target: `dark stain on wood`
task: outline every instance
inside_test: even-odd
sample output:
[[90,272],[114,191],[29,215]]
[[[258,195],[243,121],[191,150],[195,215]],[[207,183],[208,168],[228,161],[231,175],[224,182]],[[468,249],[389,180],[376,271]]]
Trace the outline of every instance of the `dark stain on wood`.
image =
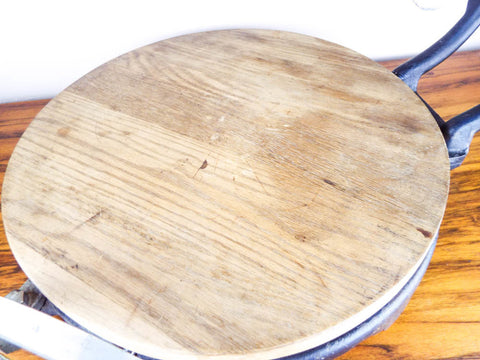
[[323,181],[327,184],[335,187],[337,184],[334,182],[328,179],[323,179]]
[[194,179],[197,174],[198,174],[199,170],[201,170],[205,169],[208,165],[208,161],[205,159],[201,165],[197,170],[193,176]]
[[422,233],[424,237],[428,238],[432,238],[433,236],[433,234],[429,231],[426,230],[419,227],[417,227],[416,230]]

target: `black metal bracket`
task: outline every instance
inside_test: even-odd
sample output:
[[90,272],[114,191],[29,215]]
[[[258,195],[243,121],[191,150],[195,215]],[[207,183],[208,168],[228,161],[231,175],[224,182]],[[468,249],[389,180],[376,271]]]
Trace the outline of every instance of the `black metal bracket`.
[[[469,0],[466,9],[465,13],[449,32],[438,41],[421,53],[396,68],[393,72],[415,92],[417,91],[418,83],[422,75],[436,66],[447,58],[459,48],[475,31],[480,25],[480,0]],[[424,101],[425,104],[436,120],[444,136],[447,146],[449,152],[450,164],[451,169],[458,167],[463,161],[468,152],[472,140],[475,133],[480,130],[480,104],[446,122]]]
[[447,146],[449,154],[451,169],[458,167],[464,160],[468,152],[472,140],[475,133],[480,130],[480,105],[478,105],[444,123],[442,130]]

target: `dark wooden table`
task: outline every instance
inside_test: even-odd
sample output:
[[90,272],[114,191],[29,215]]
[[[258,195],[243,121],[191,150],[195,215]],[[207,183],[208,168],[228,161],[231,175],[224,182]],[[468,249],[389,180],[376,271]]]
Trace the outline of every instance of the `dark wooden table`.
[[[480,359],[480,134],[474,140],[464,165],[452,172],[449,199],[438,242],[432,261],[422,282],[402,315],[389,329],[368,339],[341,357],[345,359]],[[419,87],[419,92],[443,118],[448,119],[480,102],[480,51],[457,53],[423,78]],[[0,181],[2,181],[9,157],[17,141],[32,119],[49,100],[0,104]],[[10,251],[5,236],[2,224],[0,227],[0,297],[21,286],[26,279]],[[12,359],[39,359],[24,351],[18,351],[8,356]],[[382,63],[391,70],[402,61],[390,61]]]

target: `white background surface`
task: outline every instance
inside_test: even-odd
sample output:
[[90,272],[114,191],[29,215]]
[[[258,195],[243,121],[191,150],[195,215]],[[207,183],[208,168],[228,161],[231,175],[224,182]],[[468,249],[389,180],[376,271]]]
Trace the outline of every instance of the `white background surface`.
[[[421,51],[442,36],[463,15],[466,0],[299,0],[292,1],[254,0],[230,1],[225,0],[123,1],[82,0],[78,1],[40,1],[0,0],[0,103],[53,97],[72,82],[94,68],[111,59],[135,48],[173,36],[200,31],[230,28],[267,28],[292,31],[315,36],[344,45],[376,60],[408,57]],[[462,49],[480,49],[480,35],[478,31]],[[437,10],[426,10],[421,7],[433,7]]]

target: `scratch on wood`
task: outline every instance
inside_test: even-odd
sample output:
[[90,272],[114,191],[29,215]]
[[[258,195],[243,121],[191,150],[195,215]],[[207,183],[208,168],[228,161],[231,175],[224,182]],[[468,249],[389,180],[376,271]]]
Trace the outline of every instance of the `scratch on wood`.
[[314,203],[319,194],[321,190],[318,190],[310,202],[310,205]]
[[95,224],[98,219],[102,214],[104,210],[102,209],[98,211],[93,215],[84,221],[74,227],[71,231],[77,230],[85,224],[90,223]]
[[130,314],[127,320],[127,324],[131,322],[130,321],[134,318],[135,314],[139,308],[140,306],[140,301],[136,301],[134,305],[133,309],[130,313]]
[[100,216],[101,216],[101,215],[103,211],[103,209],[100,210],[95,214],[85,221],[84,223],[89,223],[87,222],[94,223],[95,223],[96,219]]
[[309,203],[304,203],[300,205],[285,209],[282,211],[292,211],[308,207],[312,205],[316,200],[321,190],[318,190],[310,201],[307,202]]
[[293,211],[304,208],[308,207],[310,205],[307,203],[302,203],[301,205],[290,207],[283,209],[280,210],[283,211],[287,211],[285,212]]
[[269,194],[266,190],[265,186],[264,185],[259,178],[256,173],[250,165],[246,159],[244,159],[244,161],[251,170],[257,181],[261,186],[263,190],[266,195],[270,195]]
[[95,121],[94,126],[94,131],[97,141],[100,142],[100,139],[98,125],[98,121]]
[[262,187],[265,194],[269,195],[264,185],[260,180],[255,172],[253,172],[255,177],[257,181],[261,186]]

